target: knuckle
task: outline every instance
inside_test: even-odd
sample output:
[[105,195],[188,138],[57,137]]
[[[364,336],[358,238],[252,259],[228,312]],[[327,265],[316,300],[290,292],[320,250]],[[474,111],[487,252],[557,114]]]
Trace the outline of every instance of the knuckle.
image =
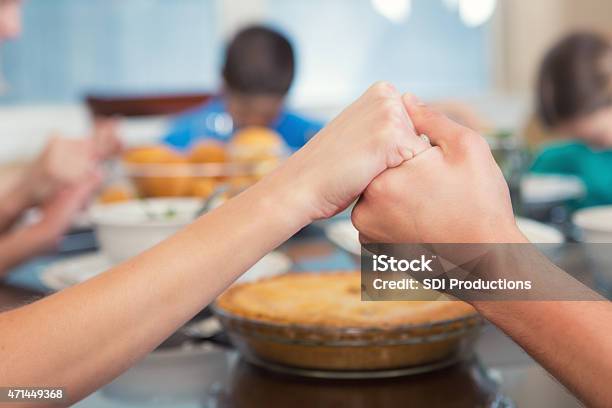
[[382,124],[387,125],[394,126],[398,125],[401,120],[401,113],[397,101],[390,99],[384,99],[379,102],[378,107],[378,118]]
[[394,86],[390,83],[386,81],[376,81],[370,88],[370,92],[373,96],[381,98],[385,98],[393,96],[397,92]]

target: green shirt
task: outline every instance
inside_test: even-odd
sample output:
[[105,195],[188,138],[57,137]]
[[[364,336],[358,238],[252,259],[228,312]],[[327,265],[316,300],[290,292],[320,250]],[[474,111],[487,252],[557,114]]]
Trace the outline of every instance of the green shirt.
[[578,208],[585,207],[612,204],[612,150],[593,150],[586,144],[576,141],[549,144],[538,154],[530,169],[532,173],[572,175],[576,176],[584,182],[586,189],[586,196],[576,204]]

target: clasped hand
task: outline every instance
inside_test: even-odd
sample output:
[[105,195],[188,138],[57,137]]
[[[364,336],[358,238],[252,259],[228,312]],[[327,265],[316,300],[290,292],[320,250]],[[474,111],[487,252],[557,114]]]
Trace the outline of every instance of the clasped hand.
[[[329,217],[344,209],[360,196],[359,202],[353,210],[352,219],[364,242],[424,242],[428,243],[523,242],[524,238],[515,225],[508,188],[484,138],[428,107],[409,94],[402,96],[390,83],[378,82],[371,87],[265,181],[270,186],[285,186],[283,208],[297,208],[296,217],[303,216],[302,223],[306,224],[317,219]],[[434,147],[419,136],[426,133]]]

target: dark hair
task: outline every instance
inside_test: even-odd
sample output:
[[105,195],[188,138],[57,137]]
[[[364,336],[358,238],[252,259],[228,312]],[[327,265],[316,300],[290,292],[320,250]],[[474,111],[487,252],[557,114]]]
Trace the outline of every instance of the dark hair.
[[248,94],[267,94],[284,95],[288,92],[294,77],[294,52],[288,39],[278,32],[263,26],[250,26],[237,33],[230,43],[226,51],[223,75],[226,85],[230,90]]
[[565,37],[546,54],[539,71],[537,86],[537,113],[545,125],[553,127],[565,122],[593,112],[612,103],[612,45],[607,38],[594,33],[584,32],[578,32]]

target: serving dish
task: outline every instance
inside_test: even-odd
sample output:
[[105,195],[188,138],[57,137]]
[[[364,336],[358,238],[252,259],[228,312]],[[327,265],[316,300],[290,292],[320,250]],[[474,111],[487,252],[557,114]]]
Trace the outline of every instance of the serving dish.
[[90,216],[101,251],[114,263],[128,259],[148,249],[172,235],[193,221],[202,205],[202,200],[194,198],[159,198],[155,199],[131,200],[123,202],[106,204],[96,204],[90,210]]
[[175,197],[186,196],[207,197],[222,185],[238,191],[254,183],[278,166],[283,159],[288,156],[289,150],[281,136],[268,128],[251,127],[237,131],[228,142],[206,139],[195,144],[185,151],[180,151],[164,145],[153,145],[136,147],[129,150],[123,155],[121,162],[124,173],[132,183],[139,197]]
[[[481,317],[467,305],[458,301],[407,302],[360,302],[359,272],[337,272],[324,274],[292,273],[257,282],[250,285],[295,278],[295,286],[307,297],[312,295],[312,302],[296,305],[298,309],[303,308],[304,324],[290,317],[285,320],[272,318],[256,311],[246,312],[232,306],[231,299],[245,285],[236,285],[219,298],[212,307],[233,343],[248,361],[274,370],[315,377],[340,378],[359,378],[396,376],[432,370],[443,367],[470,356],[482,323]],[[332,317],[333,309],[342,314],[341,305],[327,307],[325,301],[317,301],[317,286],[304,283],[311,277],[323,277],[323,279],[346,278],[349,286],[340,285],[350,291],[351,300],[344,307],[359,309],[366,319],[343,322]],[[277,303],[273,299],[268,301],[269,310],[282,310],[284,299]],[[284,296],[304,300],[290,290]],[[391,313],[385,314],[384,308],[390,308]],[[401,307],[408,309],[406,313],[401,312]]]

